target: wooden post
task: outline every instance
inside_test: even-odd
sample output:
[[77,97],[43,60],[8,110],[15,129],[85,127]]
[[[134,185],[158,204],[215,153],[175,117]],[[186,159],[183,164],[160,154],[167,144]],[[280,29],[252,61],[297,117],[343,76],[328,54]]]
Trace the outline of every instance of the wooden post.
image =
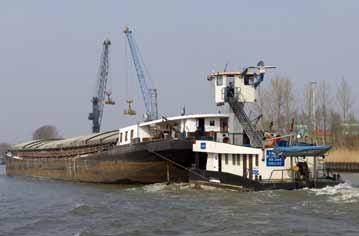
[[293,158],[291,155],[290,159],[290,163],[291,175],[292,180],[294,180],[294,176],[293,165]]
[[166,163],[167,175],[167,184],[170,184],[170,169],[168,168],[170,168],[168,160]]
[[314,187],[316,187],[317,177],[317,165],[316,158],[317,157],[313,156],[313,175],[314,183]]
[[197,151],[195,154],[195,165],[196,169],[199,169],[199,154]]

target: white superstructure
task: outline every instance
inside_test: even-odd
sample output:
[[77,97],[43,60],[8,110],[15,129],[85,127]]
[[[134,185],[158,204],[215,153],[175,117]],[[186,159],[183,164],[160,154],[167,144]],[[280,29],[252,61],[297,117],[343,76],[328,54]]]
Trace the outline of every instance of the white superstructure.
[[240,102],[255,102],[256,99],[254,83],[256,82],[254,77],[250,76],[244,77],[242,72],[216,72],[218,73],[213,73],[209,75],[207,79],[210,81],[213,81],[215,92],[215,101],[217,106],[221,106],[225,104],[226,100],[226,95],[228,88],[233,88],[234,95],[239,95],[235,98]]
[[156,140],[167,139],[194,138],[192,139],[200,138],[204,138],[212,140],[216,140],[221,138],[228,133],[228,114],[197,114],[195,115],[189,115],[170,117],[164,117],[161,119],[147,122],[143,122],[122,128],[119,129],[119,138],[118,145],[123,145],[133,143],[143,142]]
[[275,155],[272,148],[265,149],[255,148],[210,141],[201,140],[197,140],[193,147],[193,151],[205,154],[199,158],[206,158],[206,163],[205,170],[228,173],[252,179],[272,180],[273,181],[290,179],[293,172],[291,170],[294,164],[292,158],[283,158]]
[[[205,165],[197,166],[199,169],[203,169],[207,171],[212,171],[237,175],[250,179],[266,179],[277,180],[290,179],[292,174],[293,160],[286,159],[275,155],[270,147],[268,150],[263,147],[254,147],[251,145],[253,140],[260,144],[262,138],[243,109],[246,103],[252,103],[256,102],[256,89],[263,80],[266,68],[275,68],[273,67],[264,66],[263,62],[259,62],[257,66],[249,67],[240,72],[216,72],[211,74],[207,77],[208,81],[212,82],[214,87],[214,95],[216,106],[224,106],[228,115],[228,135],[229,139],[205,140],[197,140],[193,146],[193,151],[202,154],[196,157],[207,161],[199,160],[196,163],[206,163]],[[250,141],[245,137],[249,137]]]

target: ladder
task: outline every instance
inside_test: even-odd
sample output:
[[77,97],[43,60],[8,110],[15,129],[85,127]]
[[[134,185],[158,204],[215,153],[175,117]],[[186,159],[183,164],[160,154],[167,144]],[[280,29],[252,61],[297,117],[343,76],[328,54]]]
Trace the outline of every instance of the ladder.
[[248,137],[252,146],[257,147],[263,147],[263,136],[260,131],[257,131],[255,127],[246,113],[244,109],[244,102],[239,102],[237,98],[237,96],[232,97],[228,98],[228,102],[231,108],[238,119],[244,131]]

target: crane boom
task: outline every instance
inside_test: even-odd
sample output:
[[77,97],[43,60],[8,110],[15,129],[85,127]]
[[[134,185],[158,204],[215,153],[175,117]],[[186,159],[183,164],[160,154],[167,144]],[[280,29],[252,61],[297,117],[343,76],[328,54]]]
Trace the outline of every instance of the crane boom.
[[134,65],[139,83],[143,100],[144,102],[146,113],[146,120],[153,120],[158,119],[158,114],[157,95],[157,91],[155,88],[151,88],[147,83],[144,68],[144,64],[140,56],[140,52],[138,48],[132,35],[132,32],[127,26],[124,31],[123,31],[126,35],[131,53]]
[[88,119],[92,121],[92,132],[97,134],[100,130],[103,114],[103,110],[105,101],[106,89],[107,81],[108,81],[110,65],[109,64],[109,47],[111,44],[111,40],[105,40],[103,43],[103,48],[101,56],[100,63],[97,80],[96,82],[95,93],[91,100],[92,104],[92,111],[93,112],[89,113]]

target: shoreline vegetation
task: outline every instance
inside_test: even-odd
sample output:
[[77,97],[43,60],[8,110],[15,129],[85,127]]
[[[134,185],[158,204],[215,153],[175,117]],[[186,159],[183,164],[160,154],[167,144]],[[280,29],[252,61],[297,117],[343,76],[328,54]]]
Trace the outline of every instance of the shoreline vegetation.
[[351,163],[359,163],[359,148],[353,148],[353,149],[342,147],[338,147],[340,148],[333,148],[333,149],[329,151],[328,155],[325,160],[325,162],[332,162]]

